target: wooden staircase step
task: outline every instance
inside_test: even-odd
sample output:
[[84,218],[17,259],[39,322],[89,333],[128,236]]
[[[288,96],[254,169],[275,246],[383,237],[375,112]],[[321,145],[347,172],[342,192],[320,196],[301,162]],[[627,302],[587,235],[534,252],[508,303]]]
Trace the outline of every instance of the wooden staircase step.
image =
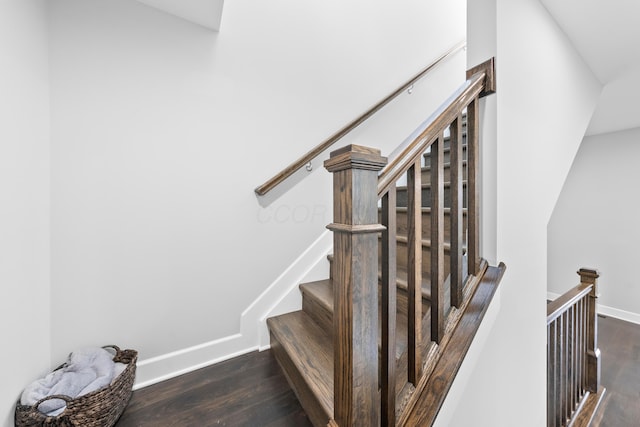
[[[446,142],[443,150],[443,159],[446,164],[450,163],[450,147]],[[431,162],[431,158],[430,157],[431,153],[432,152],[428,151],[423,154],[424,166],[430,166]],[[467,160],[467,151],[466,136],[463,136],[463,160]],[[446,141],[447,138],[445,138],[445,143]]]
[[[397,233],[401,235],[405,235],[408,233],[407,218],[407,207],[397,207],[396,213],[397,227]],[[429,239],[431,231],[431,207],[422,207],[422,236]],[[444,208],[444,237],[445,241],[450,241],[451,217],[451,208]],[[467,220],[467,210],[466,207],[463,211],[463,220],[464,222],[463,229],[467,229],[468,225]]]
[[271,349],[283,370],[288,381],[314,426],[326,426],[333,417],[334,374],[333,369],[333,341],[330,337],[309,315],[302,311],[297,311],[279,316],[267,319],[271,337]]
[[[299,286],[303,296],[303,311],[327,333],[327,335],[332,336],[333,327],[333,310],[334,306],[333,295],[333,282],[329,280],[318,281],[305,283]],[[404,281],[404,289],[401,284],[397,287],[400,291],[397,298],[396,335],[398,338],[396,349],[396,357],[399,358],[406,348],[407,344],[407,332],[408,325],[407,320],[406,271],[402,280],[399,276],[399,281]],[[423,314],[429,307],[429,300],[424,295],[430,295],[430,289],[427,281],[422,282],[426,284],[423,288]],[[378,345],[382,345],[379,340]],[[378,337],[382,335],[379,332]]]
[[[397,269],[407,268],[408,252],[408,240],[407,236],[397,235],[396,241],[397,243],[396,250]],[[422,271],[423,275],[428,275],[431,271],[431,243],[430,239],[423,239],[421,240],[422,252]],[[449,274],[449,255],[451,251],[451,246],[449,242],[444,242],[444,253],[445,257],[444,262],[445,272],[445,276]],[[380,262],[382,254],[381,244],[379,247],[379,262]]]
[[[421,168],[422,182],[425,183],[431,183],[431,166],[429,165]],[[449,162],[445,163],[443,168],[444,174],[444,181],[451,181],[451,167]],[[465,159],[462,166],[463,170],[463,180],[466,181],[467,179],[467,162]]]
[[[396,229],[398,234],[406,236],[408,231],[407,222],[407,206],[398,206],[396,209],[396,217],[397,225]],[[422,237],[428,240],[431,236],[431,207],[422,207]],[[444,208],[444,239],[446,243],[451,240],[451,208]],[[463,225],[461,229],[466,230],[468,226],[467,217],[467,209],[465,208],[462,212]],[[378,222],[381,222],[381,217],[382,207],[378,211]]]
[[333,309],[334,305],[333,284],[331,279],[328,279],[319,281],[300,284],[300,288],[302,295],[302,310],[308,314],[316,323],[330,335],[333,330]]
[[[422,183],[421,197],[422,207],[429,207],[431,202],[431,183]],[[407,201],[407,186],[399,186],[396,188],[397,194],[397,207],[404,207],[408,206]],[[444,198],[443,203],[445,207],[451,207],[451,184],[449,180],[444,183]],[[467,183],[463,181],[463,206],[468,206],[467,197]]]
[[[404,293],[406,294],[408,287],[407,275],[407,271],[406,266],[402,265],[396,266],[396,281],[398,288],[399,293],[398,294],[399,298]],[[422,281],[422,292],[424,301],[429,301],[431,293],[430,284],[430,276],[427,274],[423,274]],[[333,265],[333,254],[326,256],[330,263],[330,269]],[[381,272],[379,271],[378,275],[378,279],[381,280]]]

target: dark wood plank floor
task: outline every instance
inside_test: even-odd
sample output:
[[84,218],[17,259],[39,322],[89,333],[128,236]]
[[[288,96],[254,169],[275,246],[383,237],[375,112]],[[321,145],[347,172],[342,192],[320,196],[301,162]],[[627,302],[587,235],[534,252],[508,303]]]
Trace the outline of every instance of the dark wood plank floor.
[[603,385],[607,390],[606,394],[593,422],[593,426],[608,427],[640,427],[640,325],[630,323],[610,317],[599,316],[598,345],[601,351],[602,363],[601,381]]
[[166,426],[195,427],[221,426],[284,427],[311,427],[311,423],[302,409],[281,370],[270,351],[252,353],[202,369],[135,391],[129,405],[116,425],[118,427]]
[[[312,427],[270,351],[252,353],[157,384],[134,392],[131,402],[116,427],[170,426],[191,427],[225,426],[280,427]],[[599,317],[599,345],[602,355],[602,382],[608,391],[593,423],[594,427],[640,427],[640,326],[609,317]]]

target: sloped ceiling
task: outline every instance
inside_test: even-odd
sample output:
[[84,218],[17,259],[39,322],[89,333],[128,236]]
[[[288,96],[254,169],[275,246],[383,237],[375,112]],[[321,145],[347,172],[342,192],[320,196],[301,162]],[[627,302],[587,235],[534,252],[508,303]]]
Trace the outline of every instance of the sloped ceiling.
[[215,31],[219,31],[221,22],[224,0],[138,0],[139,2],[162,11],[176,16]]
[[631,128],[640,127],[640,118],[637,101],[640,97],[640,1],[636,0],[540,0],[563,30],[594,73],[604,86],[602,95],[586,134],[596,134]]

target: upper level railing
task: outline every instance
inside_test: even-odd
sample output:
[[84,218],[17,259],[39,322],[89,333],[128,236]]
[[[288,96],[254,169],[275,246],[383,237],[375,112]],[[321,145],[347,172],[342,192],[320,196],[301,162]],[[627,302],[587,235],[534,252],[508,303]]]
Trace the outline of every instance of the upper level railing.
[[364,113],[346,125],[331,136],[300,157],[271,178],[253,190],[259,195],[263,196],[297,171],[309,163],[315,158],[372,116],[402,93],[408,89],[446,59],[450,57],[467,46],[465,42],[460,42],[444,53],[421,71],[383,99],[377,103]]
[[[597,343],[597,319],[596,308],[598,271],[583,268],[578,271],[580,278],[580,284],[547,305],[547,427],[558,427],[574,425],[581,416],[582,409],[589,406],[584,404],[588,398],[600,393],[600,353]],[[585,426],[592,414],[588,414]]]
[[[418,399],[430,375],[487,267],[479,253],[479,97],[495,92],[494,63],[492,59],[466,72],[468,79],[436,117],[388,163],[379,150],[353,145],[334,151],[324,165],[334,176],[334,222],[327,227],[334,231],[333,283],[334,289],[334,426],[410,425],[406,418]],[[398,364],[396,326],[399,320],[397,287],[400,280],[400,267],[406,275],[406,345]],[[399,205],[404,215],[402,240],[397,234]],[[381,351],[378,359],[378,306],[381,312]],[[463,142],[463,118],[466,114],[466,147]],[[429,303],[423,312],[425,292],[429,295]],[[381,285],[380,302],[378,296],[379,268]],[[406,176],[406,185],[397,181]],[[445,170],[450,180],[445,186]],[[379,252],[378,233],[382,233]],[[450,241],[445,245],[445,230]],[[445,168],[445,151],[449,160]],[[465,209],[467,214],[467,226],[464,220]]]

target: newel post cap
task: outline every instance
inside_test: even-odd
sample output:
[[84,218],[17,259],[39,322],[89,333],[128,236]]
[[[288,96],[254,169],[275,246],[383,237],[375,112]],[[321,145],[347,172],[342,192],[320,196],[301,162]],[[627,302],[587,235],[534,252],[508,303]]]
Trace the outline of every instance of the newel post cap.
[[594,269],[585,268],[581,268],[577,273],[579,274],[581,283],[586,284],[592,284],[593,286],[592,291],[591,289],[590,295],[595,298],[598,298],[599,295],[597,287],[597,280],[600,275],[598,270]]
[[586,268],[580,268],[577,272],[581,279],[581,282],[591,283],[595,283],[597,279],[598,279],[600,275],[598,270],[594,269]]
[[382,156],[380,150],[363,146],[355,145],[348,145],[332,152],[329,159],[324,162],[324,167],[331,173],[347,169],[356,169],[378,171],[382,169],[387,163],[387,158]]

